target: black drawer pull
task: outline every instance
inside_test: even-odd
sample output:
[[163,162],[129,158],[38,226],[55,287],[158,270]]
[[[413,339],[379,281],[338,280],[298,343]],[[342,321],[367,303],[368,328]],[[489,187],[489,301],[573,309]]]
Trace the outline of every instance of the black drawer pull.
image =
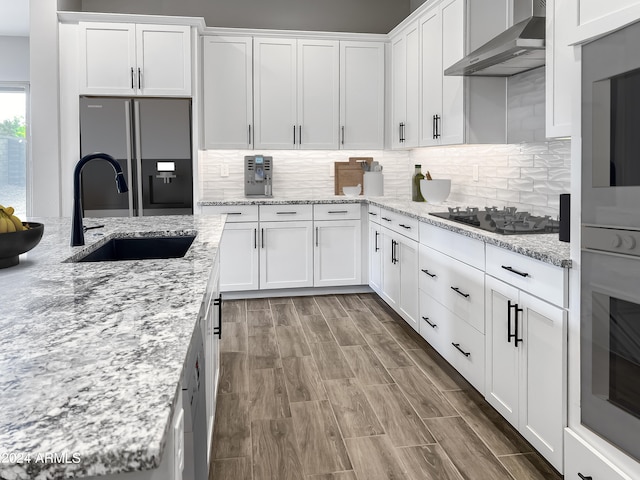
[[437,275],[435,274],[430,273],[428,270],[424,269],[421,270],[421,271],[430,277],[433,278],[437,277]]
[[404,228],[407,229],[411,229],[411,227],[403,224],[399,224],[399,226]]
[[453,343],[452,341],[452,345],[466,357],[468,357],[472,354],[470,352],[466,352],[463,350],[461,348],[459,343]]
[[458,287],[455,287],[451,286],[450,288],[456,292],[457,293],[466,298],[467,298],[471,295],[460,291]]
[[242,212],[226,212],[226,215],[242,215]]
[[530,275],[527,273],[518,271],[509,266],[506,266],[502,265],[502,269],[504,269],[508,271],[516,274],[523,277],[527,277]]
[[214,305],[219,307],[218,308],[218,326],[213,328],[213,333],[214,335],[218,335],[218,338],[221,339],[222,327],[222,317],[223,305],[222,294],[220,293],[217,299],[214,299]]
[[282,212],[276,212],[277,215],[294,215],[298,213],[299,212],[293,211],[284,211]]
[[381,217],[382,219],[388,222],[391,222],[392,220],[388,218],[384,217]]
[[338,211],[328,211],[329,214],[346,214],[349,212],[346,210],[342,210]]
[[368,214],[373,216],[377,216],[377,214],[373,212],[368,212]]
[[583,480],[593,480],[593,477],[591,476],[585,476],[579,472],[578,473],[578,477]]
[[430,322],[428,317],[422,317],[423,320],[427,323],[433,328],[436,328],[437,326],[438,325],[431,322]]

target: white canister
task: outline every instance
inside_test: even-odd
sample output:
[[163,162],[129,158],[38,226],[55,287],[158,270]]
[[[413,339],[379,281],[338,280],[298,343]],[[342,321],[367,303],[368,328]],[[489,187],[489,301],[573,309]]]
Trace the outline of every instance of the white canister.
[[383,176],[382,172],[376,171],[378,172],[364,172],[364,192],[363,192],[365,196],[383,196]]

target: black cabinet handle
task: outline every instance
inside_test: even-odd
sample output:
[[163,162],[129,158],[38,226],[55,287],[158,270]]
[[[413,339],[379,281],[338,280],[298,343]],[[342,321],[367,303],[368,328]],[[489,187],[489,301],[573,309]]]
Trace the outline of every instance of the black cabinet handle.
[[349,212],[346,210],[342,210],[338,211],[328,211],[329,214],[346,214]]
[[402,142],[404,143],[406,140],[405,134],[406,132],[406,124],[404,123],[402,123]]
[[141,89],[141,69],[139,66],[138,71],[138,89]]
[[377,216],[377,214],[373,212],[368,212],[369,215],[373,216]]
[[578,477],[583,480],[593,480],[593,477],[591,476],[586,476],[578,472]]
[[257,249],[257,229],[258,228],[254,229],[254,249]]
[[399,261],[398,260],[396,257],[396,250],[398,243],[397,241],[393,240],[392,241],[392,263],[395,264]]
[[251,126],[249,123],[248,128],[248,144],[250,145],[252,144],[251,133]]
[[428,317],[421,317],[427,324],[433,328],[436,328],[437,326],[438,325],[431,322],[430,322]]
[[518,309],[518,304],[514,304],[515,315],[515,319],[514,338],[514,343],[516,348],[518,347],[518,343],[523,343],[523,339],[522,338],[518,338],[519,332],[518,314],[519,312],[523,312],[523,309],[519,308]]
[[379,250],[378,239],[379,235],[380,235],[378,231],[376,229],[375,234],[375,252],[378,252]]
[[437,277],[437,275],[435,274],[430,273],[428,270],[424,269],[421,270],[421,271],[430,277],[433,278]]
[[302,129],[301,125],[297,128],[299,129],[298,144],[301,145],[302,143]]
[[341,128],[341,144],[344,145],[345,141],[345,128],[343,125]]
[[221,339],[222,327],[222,294],[220,293],[217,299],[214,300],[214,305],[218,306],[218,326],[214,327],[213,331],[214,335],[218,335],[218,338]]
[[226,215],[242,215],[242,212],[226,212]]
[[131,89],[133,89],[135,88],[134,83],[134,69],[135,68],[131,67]]
[[295,146],[296,142],[296,127],[294,124],[293,129],[293,143]]
[[438,115],[436,115],[436,129],[435,138],[439,138],[441,137],[440,130],[440,123],[441,117]]
[[293,215],[297,214],[297,211],[280,211],[275,213],[278,215]]
[[315,243],[317,248],[319,245],[319,227],[316,227],[315,230],[316,237],[316,241]]
[[451,286],[450,288],[456,292],[457,293],[466,298],[467,298],[471,295],[470,294],[464,293],[461,291],[460,291],[458,287],[455,287]]
[[470,352],[466,352],[461,348],[459,343],[453,343],[452,341],[452,345],[466,357],[468,357],[472,354]]
[[399,125],[399,142],[402,143],[404,142],[404,135],[403,137],[404,129],[404,124],[402,121]]
[[261,248],[264,249],[265,247],[265,236],[264,229],[261,229]]
[[529,275],[529,274],[525,272],[521,272],[512,268],[511,266],[506,266],[502,265],[501,268],[506,270],[510,272],[518,275],[524,277],[528,277]]
[[399,224],[400,227],[407,229],[411,229],[411,227],[403,224]]
[[391,222],[392,220],[388,218],[384,217],[380,217],[382,218],[382,220],[388,221],[386,222]]
[[508,343],[511,343],[511,339],[515,337],[515,335],[511,333],[511,328],[512,330],[511,323],[512,319],[511,318],[511,310],[513,306],[517,307],[517,304],[512,304],[510,300],[508,300],[507,311],[508,314],[507,319],[507,329],[508,337],[507,339]]

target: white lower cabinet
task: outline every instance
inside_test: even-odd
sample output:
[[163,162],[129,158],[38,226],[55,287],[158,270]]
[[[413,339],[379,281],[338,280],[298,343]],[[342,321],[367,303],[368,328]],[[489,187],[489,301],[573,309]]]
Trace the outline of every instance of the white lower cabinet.
[[567,480],[631,480],[632,478],[619,471],[612,463],[607,460],[571,430],[565,429],[564,435],[565,443],[565,449],[564,478]]
[[563,309],[541,300],[499,280],[486,276],[486,399],[499,412],[560,472],[563,468],[563,430],[566,423],[566,313]]
[[418,281],[418,245],[416,241],[399,234],[387,228],[382,228],[382,287],[381,296],[409,325],[417,331],[419,330]]
[[361,283],[361,220],[331,220],[314,222],[315,233],[314,274],[314,286],[331,286],[356,285]]
[[238,291],[255,290],[259,288],[258,222],[226,223],[219,248],[225,253],[220,258],[221,270],[221,291]]
[[313,221],[285,221],[283,222],[260,222],[260,289],[275,289],[309,287],[313,287]]
[[211,447],[213,436],[213,430],[215,418],[216,402],[220,368],[219,348],[221,333],[221,299],[219,282],[220,276],[220,271],[219,262],[216,261],[211,274],[202,309],[206,311],[204,319],[203,332],[205,351],[205,375],[207,430],[207,451],[209,456],[211,451]]

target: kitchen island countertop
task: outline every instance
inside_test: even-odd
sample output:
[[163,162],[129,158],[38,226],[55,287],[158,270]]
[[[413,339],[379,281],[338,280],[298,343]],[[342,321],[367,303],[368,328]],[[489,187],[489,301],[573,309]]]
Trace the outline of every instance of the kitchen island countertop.
[[[162,456],[189,345],[203,301],[224,225],[224,216],[172,216],[162,217],[84,219],[85,226],[106,225],[102,228],[85,233],[86,247],[70,247],[70,218],[31,219],[45,224],[44,236],[40,244],[21,258],[18,266],[0,270],[2,298],[0,309],[0,458],[0,479],[42,478],[47,479],[111,474],[157,468]],[[183,235],[198,232],[185,257],[174,259],[90,263],[63,262],[86,248],[94,248],[113,236]],[[46,461],[46,455],[58,454],[58,461]]]
[[488,232],[469,226],[429,215],[429,213],[445,211],[449,206],[454,207],[460,205],[446,202],[438,205],[414,202],[406,198],[380,197],[364,197],[328,196],[320,198],[308,199],[286,198],[243,198],[224,200],[200,201],[199,206],[294,204],[360,203],[375,205],[419,220],[502,248],[563,268],[571,268],[570,244],[558,241],[558,234],[510,235],[504,235]]

